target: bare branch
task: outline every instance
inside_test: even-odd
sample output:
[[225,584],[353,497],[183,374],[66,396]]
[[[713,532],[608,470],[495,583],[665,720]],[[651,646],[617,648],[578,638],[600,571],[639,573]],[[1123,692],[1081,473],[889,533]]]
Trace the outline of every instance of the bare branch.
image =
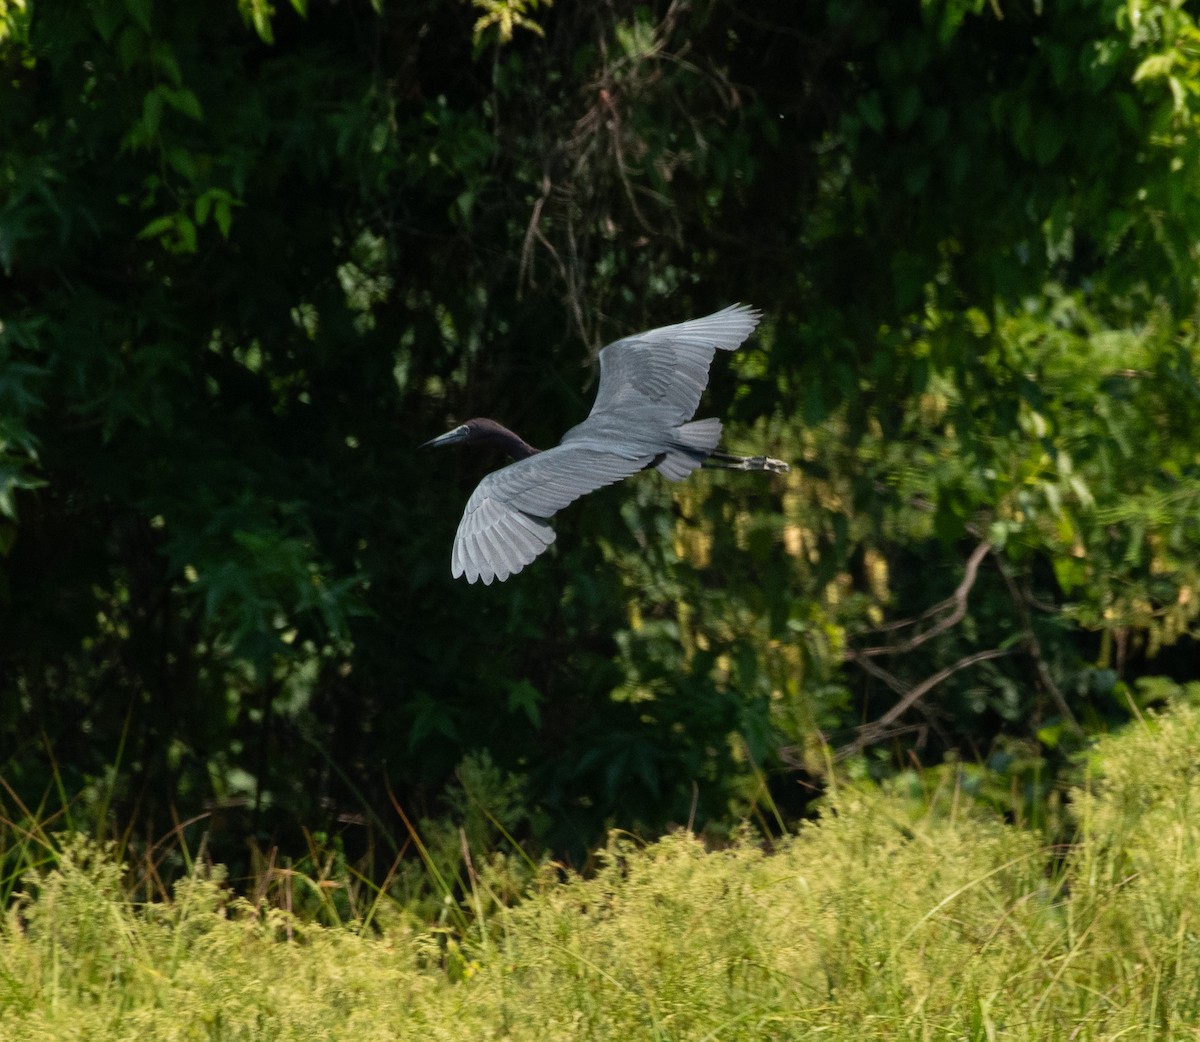
[[543,174],[542,193],[535,203],[528,223],[522,246],[517,281],[517,293],[520,300],[527,273],[529,277],[529,286],[535,287],[531,270],[533,244],[535,237],[544,244],[561,271],[563,266],[555,250],[545,238],[540,229],[541,213],[552,191],[552,183],[548,174]]
[[1033,660],[1039,682],[1049,695],[1060,715],[1074,733],[1079,737],[1085,733],[1070,708],[1062,692],[1053,679],[1032,626],[1029,604],[1032,598],[1027,592],[1020,589],[1002,565],[999,570],[1007,586],[1018,614],[1022,632],[1022,645]]
[[903,697],[880,718],[863,727],[857,739],[839,751],[839,756],[857,753],[874,741],[908,710],[918,703],[920,699],[936,686],[957,672],[974,664],[1012,654],[1012,649],[995,648],[974,653],[937,672],[906,692]]
[[[952,611],[927,630],[915,635],[907,641],[898,644],[868,648],[848,652],[845,658],[862,664],[863,659],[883,655],[904,654],[951,628],[965,618],[968,595],[976,581],[979,567],[983,559],[991,550],[991,544],[985,540],[978,545],[967,560],[963,579],[950,598],[936,605],[920,617],[924,619],[951,606]],[[894,624],[897,629],[902,624]]]

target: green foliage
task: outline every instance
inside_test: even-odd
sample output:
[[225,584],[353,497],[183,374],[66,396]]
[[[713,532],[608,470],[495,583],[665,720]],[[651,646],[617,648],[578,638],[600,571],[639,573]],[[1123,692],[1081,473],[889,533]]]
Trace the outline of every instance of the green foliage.
[[[544,32],[540,25],[529,17],[529,13],[539,7],[539,0],[471,0],[472,6],[482,12],[473,26],[473,37],[477,47],[493,32],[498,43],[505,44],[511,42],[515,29],[522,28],[544,37]],[[553,0],[546,0],[546,6],[550,6]]]
[[542,869],[517,846],[514,836],[531,816],[524,802],[523,779],[498,769],[489,754],[467,757],[455,772],[455,780],[447,787],[438,816],[420,820],[409,836],[421,855],[403,864],[390,891],[425,920],[450,924],[466,932],[472,915],[476,922],[518,898]]
[[356,924],[322,927],[272,905],[232,897],[219,871],[196,871],[179,883],[171,900],[137,906],[128,899],[113,852],[75,838],[59,842],[53,868],[27,873],[22,894],[0,925],[4,1012],[0,1038],[114,1037],[303,1039],[474,1038],[794,1038],[818,1032],[831,1039],[1188,1037],[1200,1012],[1200,950],[1191,927],[1200,869],[1200,833],[1192,801],[1200,796],[1193,755],[1200,736],[1199,691],[1171,687],[1172,709],[1099,743],[1089,761],[1087,781],[1070,794],[1080,830],[1069,848],[1046,847],[1042,836],[985,812],[955,784],[939,784],[915,799],[867,785],[841,787],[826,799],[821,817],[765,853],[747,834],[714,851],[682,831],[648,846],[614,833],[593,879],[541,877],[526,899],[510,910],[493,910],[462,935],[385,905],[369,931]]
[[[691,822],[720,837],[769,806],[789,816],[838,773],[883,775],[912,759],[975,763],[995,804],[1028,815],[1085,736],[1126,720],[1147,672],[1195,678],[1200,400],[1194,250],[1200,221],[1200,48],[1194,14],[1175,3],[804,2],[575,5],[431,0],[403,4],[0,2],[0,476],[0,721],[13,739],[0,771],[26,807],[56,794],[98,833],[204,833],[232,860],[248,835],[308,857],[301,823],[341,844],[350,865],[370,851],[385,863],[412,837],[459,798],[489,811],[516,866],[522,843],[578,858],[613,824],[650,832]],[[738,298],[765,306],[760,335],[714,370],[707,411],[727,417],[729,442],[795,460],[793,475],[773,483],[705,473],[676,490],[647,475],[564,511],[554,552],[501,588],[452,585],[447,550],[466,494],[492,460],[424,456],[413,449],[448,421],[488,412],[545,446],[586,412],[585,352],[622,333],[705,312]],[[472,884],[451,829],[429,854],[456,894]]]

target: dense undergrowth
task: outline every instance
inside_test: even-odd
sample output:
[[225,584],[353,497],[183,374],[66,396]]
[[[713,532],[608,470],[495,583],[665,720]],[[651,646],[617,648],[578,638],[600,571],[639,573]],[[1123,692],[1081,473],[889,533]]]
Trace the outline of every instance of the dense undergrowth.
[[[249,843],[299,862],[334,837],[366,878],[381,880],[409,840],[392,807],[398,802],[442,864],[463,846],[457,829],[430,839],[422,827],[486,778],[496,821],[525,847],[580,865],[612,826],[651,836],[688,823],[711,837],[753,816],[764,776],[784,814],[801,814],[827,744],[843,762],[863,752],[878,773],[955,756],[990,764],[985,784],[1023,815],[1089,738],[1130,720],[1129,696],[1150,674],[1195,681],[1200,621],[1200,280],[1200,23],[1196,6],[1173,0],[609,0],[601,5],[498,0],[0,0],[0,735],[0,819],[48,802],[193,851],[202,842],[235,880],[261,871]],[[471,416],[490,415],[546,448],[589,412],[603,343],[738,302],[759,306],[764,320],[742,349],[714,360],[699,417],[721,417],[728,449],[789,459],[787,477],[701,473],[676,486],[651,473],[584,497],[554,518],[557,542],[532,568],[485,589],[451,579],[450,547],[467,498],[499,454],[418,452],[417,446]]]
[[[8,910],[0,937],[0,1037],[7,1039],[509,1039],[1035,1038],[1039,1039],[1194,1038],[1200,1019],[1200,820],[1199,689],[1166,711],[1098,742],[1069,797],[1074,833],[1066,846],[992,816],[954,784],[935,784],[918,796],[895,788],[841,786],[830,793],[821,818],[766,850],[749,835],[725,849],[709,850],[684,832],[645,847],[615,835],[593,878],[544,876],[515,907],[494,911],[481,876],[463,910],[467,929],[426,923],[394,901],[375,902],[363,920],[328,927],[231,894],[218,871],[197,872],[177,885],[170,902],[133,901],[116,859],[87,840],[62,837],[42,869],[30,867]],[[312,887],[344,885],[335,880],[309,880]]]

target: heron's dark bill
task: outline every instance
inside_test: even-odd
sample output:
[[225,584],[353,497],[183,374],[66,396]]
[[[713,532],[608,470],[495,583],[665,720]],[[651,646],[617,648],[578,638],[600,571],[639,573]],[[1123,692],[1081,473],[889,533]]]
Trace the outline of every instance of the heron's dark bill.
[[455,444],[465,441],[469,435],[469,430],[467,425],[463,424],[444,434],[422,444],[419,448],[432,447],[440,447]]

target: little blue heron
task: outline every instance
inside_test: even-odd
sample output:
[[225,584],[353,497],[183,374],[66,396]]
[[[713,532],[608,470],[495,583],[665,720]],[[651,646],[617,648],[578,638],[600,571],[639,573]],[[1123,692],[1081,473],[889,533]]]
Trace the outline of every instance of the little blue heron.
[[653,466],[671,481],[681,480],[701,465],[748,471],[788,472],[787,463],[766,456],[740,457],[716,449],[723,428],[719,419],[694,419],[716,349],[734,351],[757,326],[761,314],[749,306],[735,305],[703,318],[642,332],[616,341],[600,351],[600,379],[596,399],[588,418],[564,434],[558,446],[541,452],[492,419],[475,418],[424,444],[439,447],[457,443],[491,446],[502,449],[516,461],[484,477],[469,499],[454,541],[451,572],[455,579],[465,575],[469,583],[503,581],[529,564],[555,541],[555,533],[546,520],[579,497]]

